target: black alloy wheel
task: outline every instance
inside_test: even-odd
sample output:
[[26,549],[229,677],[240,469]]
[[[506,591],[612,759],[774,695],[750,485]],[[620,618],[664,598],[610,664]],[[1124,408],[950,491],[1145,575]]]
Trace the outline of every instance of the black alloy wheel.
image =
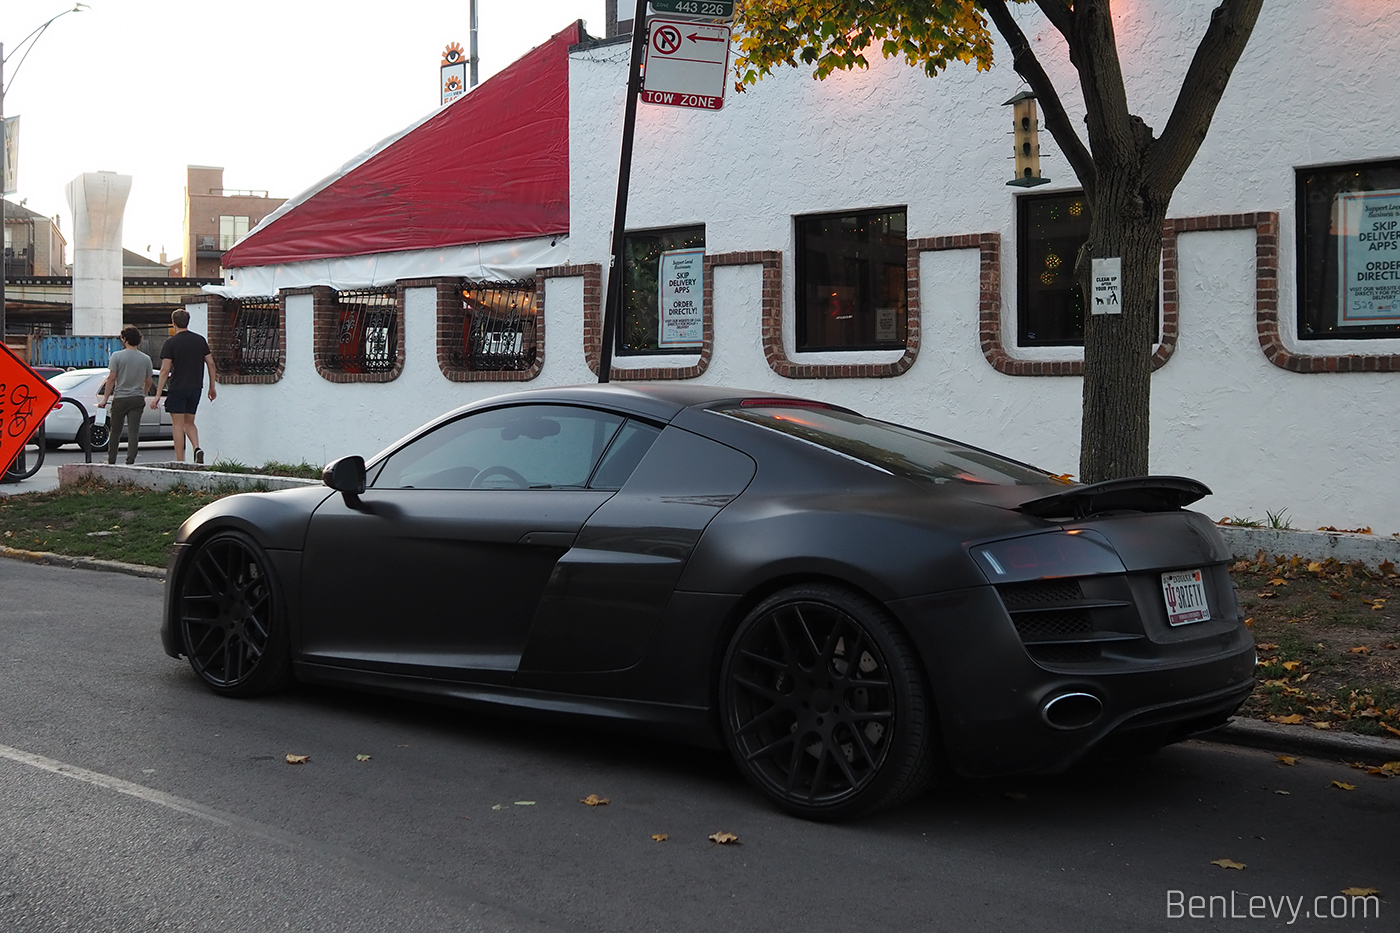
[[809,819],[836,820],[895,806],[924,791],[933,780],[936,736],[921,671],[912,650],[881,606],[868,599],[834,586],[813,584],[788,588],[763,601],[742,621],[729,646],[721,671],[720,702],[725,738],[734,757],[750,782],[787,811]]
[[175,601],[185,652],[195,672],[214,692],[229,696],[251,696],[276,690],[288,681],[290,670],[289,648],[281,596],[265,551],[249,537],[237,531],[221,531],[199,544],[180,574]]

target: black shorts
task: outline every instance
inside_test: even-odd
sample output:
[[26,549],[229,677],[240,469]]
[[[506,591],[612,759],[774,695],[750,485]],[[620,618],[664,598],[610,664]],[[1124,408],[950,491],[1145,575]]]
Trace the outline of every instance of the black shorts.
[[169,389],[166,399],[165,408],[167,413],[174,414],[179,413],[195,415],[203,390],[202,386],[191,389]]

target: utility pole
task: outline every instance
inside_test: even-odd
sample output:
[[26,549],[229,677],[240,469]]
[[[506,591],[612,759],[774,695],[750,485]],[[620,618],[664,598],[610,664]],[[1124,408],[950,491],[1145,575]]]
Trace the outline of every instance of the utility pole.
[[616,204],[602,327],[598,377],[600,383],[609,383],[615,330],[623,296],[625,227],[637,106],[642,84],[642,66],[646,45],[646,22],[647,0],[637,0],[636,11],[632,24],[633,38],[629,68]]
[[470,0],[469,7],[469,69],[470,87],[474,88],[478,83],[479,58],[478,49],[478,0]]

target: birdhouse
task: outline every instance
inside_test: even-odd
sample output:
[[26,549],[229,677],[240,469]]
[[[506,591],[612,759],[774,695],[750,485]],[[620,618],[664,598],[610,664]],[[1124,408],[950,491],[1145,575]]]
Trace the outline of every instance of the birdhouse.
[[1039,163],[1038,120],[1035,95],[1027,91],[1018,94],[1003,104],[1013,106],[1015,154],[1015,178],[1006,183],[1013,186],[1031,187],[1047,183],[1051,180],[1041,176]]

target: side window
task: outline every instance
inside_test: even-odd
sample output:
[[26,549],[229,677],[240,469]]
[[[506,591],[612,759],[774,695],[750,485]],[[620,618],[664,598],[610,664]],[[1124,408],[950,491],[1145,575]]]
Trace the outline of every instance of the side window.
[[636,420],[629,420],[617,434],[589,483],[591,489],[620,489],[660,434],[660,429]]
[[624,420],[621,416],[589,409],[563,406],[529,405],[495,409],[464,416],[406,445],[387,459],[374,482],[374,488],[473,489],[528,489],[584,488]]
[[1299,276],[1298,337],[1305,340],[1400,337],[1400,160],[1297,171]]
[[[1089,204],[1082,192],[1020,196],[1017,200],[1018,222],[1017,256],[1018,274],[1017,346],[1029,347],[1083,346],[1085,329],[1085,299],[1074,274],[1080,249],[1088,239],[1091,219]],[[1161,324],[1160,317],[1154,322],[1153,341],[1160,340]]]
[[1018,217],[1018,346],[1083,346],[1085,298],[1073,275],[1078,254],[1089,235],[1090,217],[1088,202],[1082,193],[1057,194],[1024,196],[1017,199]]
[[905,208],[796,217],[796,335],[798,351],[881,349],[904,349],[907,345],[907,237]]
[[659,230],[629,232],[625,235],[623,301],[616,339],[616,354],[620,356],[665,353],[694,353],[702,344],[703,322],[703,258],[705,243],[705,227],[699,225]]

